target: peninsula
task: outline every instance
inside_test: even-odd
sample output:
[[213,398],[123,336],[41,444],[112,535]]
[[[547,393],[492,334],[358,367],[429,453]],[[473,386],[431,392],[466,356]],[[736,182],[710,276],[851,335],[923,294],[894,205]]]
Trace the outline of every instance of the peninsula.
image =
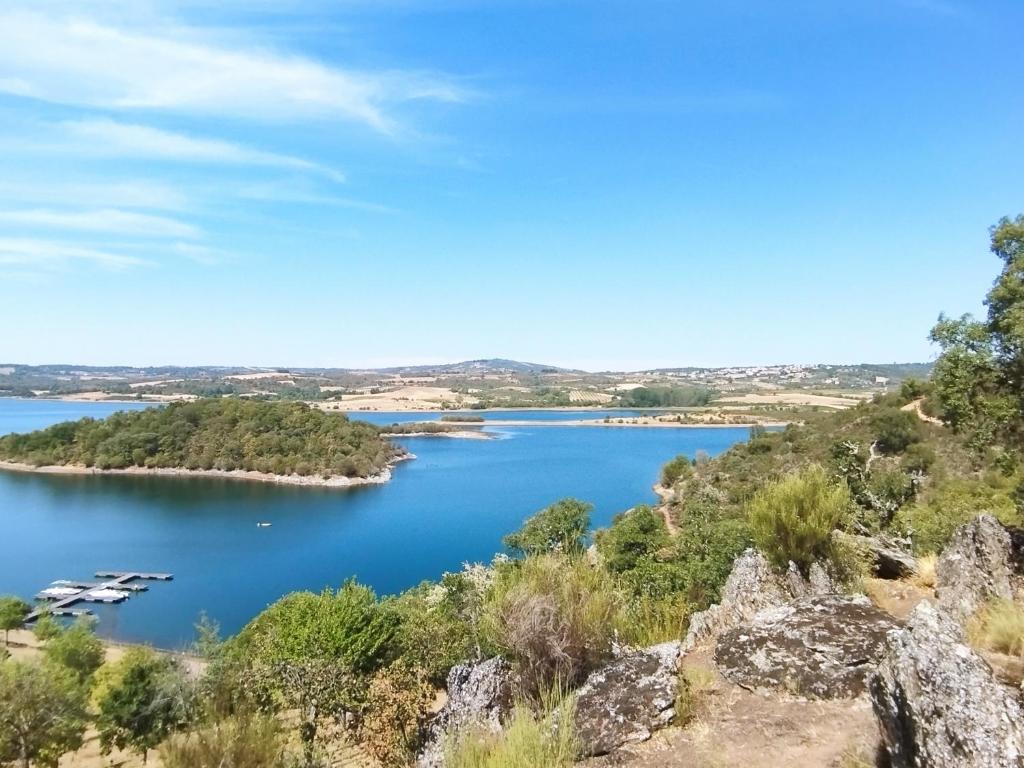
[[342,486],[386,482],[393,464],[411,455],[388,440],[377,427],[365,422],[351,420],[342,414],[325,412],[301,403],[269,402],[236,398],[208,398],[137,411],[120,412],[100,421],[89,418],[61,423],[39,431],[0,437],[0,469],[76,474],[203,475],[294,484]]

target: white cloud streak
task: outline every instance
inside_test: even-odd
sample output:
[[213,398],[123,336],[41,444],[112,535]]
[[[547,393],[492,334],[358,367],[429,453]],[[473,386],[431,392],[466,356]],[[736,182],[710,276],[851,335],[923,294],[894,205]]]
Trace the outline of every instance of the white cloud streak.
[[136,257],[90,248],[85,248],[56,241],[27,238],[0,238],[0,266],[51,270],[63,267],[76,262],[85,263],[111,270],[118,271],[146,264],[145,260]]
[[50,229],[63,229],[87,232],[102,232],[133,236],[193,238],[201,236],[201,232],[194,226],[173,218],[114,209],[105,209],[78,211],[59,211],[50,209],[0,210],[0,223]]
[[464,100],[464,92],[446,78],[417,72],[344,70],[304,57],[264,49],[235,47],[210,41],[193,28],[163,26],[151,29],[120,29],[83,18],[55,17],[17,10],[0,12],[0,91],[50,102],[94,108],[161,111],[288,122],[309,119],[343,120],[361,124],[381,133],[397,133],[400,127],[389,111],[397,103],[418,100],[453,102]]
[[317,173],[337,182],[344,182],[344,175],[337,170],[300,158],[258,150],[225,140],[197,137],[142,125],[119,122],[107,119],[83,119],[62,123],[63,132],[72,142],[71,148],[74,152],[158,160],[181,160],[199,163],[263,166]]

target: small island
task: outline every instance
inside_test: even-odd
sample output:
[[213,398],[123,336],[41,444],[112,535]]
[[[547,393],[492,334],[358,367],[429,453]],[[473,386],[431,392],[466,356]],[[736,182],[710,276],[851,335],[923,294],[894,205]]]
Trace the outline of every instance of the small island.
[[103,420],[87,418],[61,423],[42,430],[0,437],[0,469],[77,474],[203,475],[305,485],[345,486],[387,482],[392,465],[412,455],[388,440],[377,426],[295,402],[271,402],[234,398],[207,398],[137,411],[118,412]]

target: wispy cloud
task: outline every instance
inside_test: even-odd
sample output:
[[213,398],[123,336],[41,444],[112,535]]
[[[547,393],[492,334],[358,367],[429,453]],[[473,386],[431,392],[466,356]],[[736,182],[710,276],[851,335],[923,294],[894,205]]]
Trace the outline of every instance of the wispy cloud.
[[82,18],[46,16],[25,11],[0,11],[0,91],[57,103],[106,109],[163,111],[281,121],[320,119],[353,121],[384,133],[395,133],[400,127],[391,110],[395,104],[416,100],[454,102],[463,100],[466,94],[447,77],[410,71],[363,71],[342,69],[300,56],[270,50],[212,42],[197,30],[185,27],[142,29],[118,28]]
[[0,180],[0,201],[7,203],[29,204],[66,207],[138,208],[171,211],[180,211],[188,206],[188,198],[181,190],[158,182],[143,180],[109,181],[104,180],[84,181],[65,181],[54,179],[36,179],[22,178],[16,181],[10,179]]
[[25,238],[0,238],[0,266],[21,268],[21,273],[25,274],[38,269],[52,270],[74,263],[84,263],[116,271],[146,264],[146,261],[137,257],[104,250],[82,247],[52,240]]
[[108,119],[83,119],[62,123],[63,134],[73,143],[68,149],[76,152],[147,159],[180,160],[203,163],[266,166],[321,174],[337,182],[344,181],[344,175],[336,170],[298,157],[263,151],[225,140],[198,137],[142,125],[119,122]]
[[163,237],[196,238],[202,234],[196,227],[174,218],[114,209],[106,209],[75,211],[59,211],[50,209],[0,210],[0,223],[37,228],[76,230],[76,231],[114,233],[121,235]]

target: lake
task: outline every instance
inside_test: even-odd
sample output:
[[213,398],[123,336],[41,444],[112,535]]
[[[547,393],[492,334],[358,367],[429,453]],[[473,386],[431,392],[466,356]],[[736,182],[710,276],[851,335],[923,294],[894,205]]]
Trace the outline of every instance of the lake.
[[[605,526],[617,512],[656,500],[651,488],[663,463],[682,452],[692,457],[700,449],[714,456],[749,435],[746,428],[612,428],[532,426],[484,427],[498,438],[486,441],[428,437],[398,439],[419,458],[399,464],[389,484],[351,489],[325,489],[199,478],[61,476],[0,472],[0,593],[16,593],[27,599],[56,579],[88,580],[96,570],[173,572],[174,582],[153,584],[149,591],[121,605],[96,607],[101,635],[177,649],[193,640],[192,627],[202,610],[219,622],[225,633],[234,633],[266,606],[291,590],[332,588],[353,575],[382,594],[396,592],[472,561],[488,561],[501,547],[501,538],[534,512],[561,497],[572,496],[594,503],[593,523]],[[0,432],[33,430],[68,418],[104,417],[115,410],[136,405],[0,399]],[[558,414],[546,411],[483,414],[492,419],[542,420],[604,417],[608,411],[573,411]],[[352,414],[381,424],[438,414]],[[256,528],[259,520],[273,523],[271,528]]]

